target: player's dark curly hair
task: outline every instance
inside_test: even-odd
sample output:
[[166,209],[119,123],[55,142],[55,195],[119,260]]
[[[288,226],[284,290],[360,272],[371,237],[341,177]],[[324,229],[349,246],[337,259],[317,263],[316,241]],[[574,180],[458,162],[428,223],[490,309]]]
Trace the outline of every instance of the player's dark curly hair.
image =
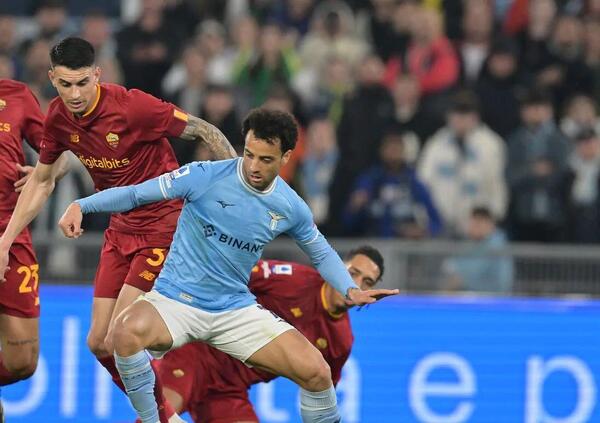
[[93,46],[87,41],[81,38],[75,37],[69,37],[60,41],[51,48],[50,53],[50,59],[53,67],[58,66],[64,66],[70,69],[75,70],[93,65],[95,61],[95,52]]
[[367,245],[363,245],[348,252],[346,256],[348,260],[352,259],[355,255],[364,255],[374,262],[378,267],[380,272],[378,280],[382,279],[384,272],[384,261],[383,257],[379,251],[375,248],[371,246]]
[[295,149],[298,133],[298,129],[296,121],[292,115],[286,112],[263,108],[257,108],[250,111],[244,120],[242,126],[242,135],[245,139],[249,131],[252,130],[256,138],[275,144],[279,139],[282,153]]

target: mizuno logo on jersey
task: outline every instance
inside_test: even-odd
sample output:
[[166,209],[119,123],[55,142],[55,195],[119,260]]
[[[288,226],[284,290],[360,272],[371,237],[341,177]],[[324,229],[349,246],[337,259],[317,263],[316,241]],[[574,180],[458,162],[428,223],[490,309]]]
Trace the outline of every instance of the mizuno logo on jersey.
[[224,210],[226,207],[230,207],[236,205],[234,204],[228,203],[225,201],[221,200],[217,200],[217,204],[218,202]]
[[278,222],[282,220],[286,219],[286,217],[282,215],[275,212],[269,210],[267,212],[271,218],[270,227],[271,230],[276,230]]

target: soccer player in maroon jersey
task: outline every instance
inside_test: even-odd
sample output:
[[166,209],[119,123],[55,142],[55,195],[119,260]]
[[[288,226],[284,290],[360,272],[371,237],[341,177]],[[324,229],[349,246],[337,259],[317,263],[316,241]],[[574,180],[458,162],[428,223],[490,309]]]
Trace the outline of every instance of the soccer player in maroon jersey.
[[[174,153],[166,137],[177,136],[184,139],[204,142],[217,160],[236,157],[236,153],[221,132],[209,123],[139,90],[128,90],[118,85],[99,83],[100,70],[95,64],[94,50],[90,43],[80,38],[69,37],[52,46],[50,56],[52,65],[48,76],[60,95],[51,102],[45,124],[39,160],[19,199],[9,224],[0,240],[0,280],[7,269],[9,249],[19,233],[40,211],[54,187],[57,159],[63,151],[71,150],[89,171],[97,190],[139,183],[178,168]],[[114,214],[107,230],[94,283],[94,296],[91,327],[88,334],[88,346],[100,362],[112,374],[114,382],[124,389],[114,362],[110,340],[110,329],[113,318],[141,294],[150,290],[168,252],[181,207],[180,201],[166,201],[142,207],[127,213]],[[157,396],[162,422],[167,422],[170,409],[164,410],[162,398]]]
[[[342,368],[350,354],[353,342],[350,320],[346,312],[349,307],[348,302],[334,289],[324,281],[314,268],[296,263],[260,260],[253,270],[249,285],[251,292],[256,295],[258,302],[293,325],[314,345],[320,350],[330,367],[334,384],[340,380]],[[195,422],[210,423],[240,423],[259,422],[249,399],[247,390],[251,385],[261,382],[267,382],[278,376],[248,366],[228,355],[203,343],[191,343],[168,353],[158,365],[158,370],[163,383],[163,391],[172,406],[179,412],[188,411]],[[360,289],[370,289],[381,279],[384,269],[383,258],[377,250],[369,246],[362,246],[348,253],[345,262],[352,277]]]
[[[8,385],[31,376],[36,369],[39,350],[39,305],[38,288],[39,280],[37,260],[33,249],[29,230],[25,227],[18,232],[8,253],[8,270],[4,282],[0,284],[0,386]],[[0,231],[4,232],[16,203],[20,191],[26,179],[31,167],[25,165],[25,157],[22,143],[24,138],[32,148],[38,152],[43,134],[43,115],[37,100],[27,86],[20,82],[0,78]],[[66,159],[62,158],[57,168],[62,175],[66,170]],[[2,421],[2,408],[0,403],[0,421]]]

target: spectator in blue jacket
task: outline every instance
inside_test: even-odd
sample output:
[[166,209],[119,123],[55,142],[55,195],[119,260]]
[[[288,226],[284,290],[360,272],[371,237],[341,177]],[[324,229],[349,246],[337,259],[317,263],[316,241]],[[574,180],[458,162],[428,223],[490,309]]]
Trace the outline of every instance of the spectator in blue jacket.
[[347,235],[365,235],[389,238],[403,238],[418,239],[437,235],[441,230],[441,218],[425,185],[418,179],[414,170],[405,163],[404,156],[404,144],[403,135],[398,132],[388,132],[384,137],[379,152],[380,163],[360,175],[345,210],[344,219]]
[[514,274],[512,257],[500,255],[501,250],[507,246],[507,238],[501,229],[497,228],[496,223],[489,209],[482,207],[477,207],[472,210],[468,228],[468,238],[473,244],[465,252],[449,259],[444,263],[443,268],[445,275],[444,288],[453,290],[462,289],[470,291],[477,291],[503,293],[511,292]]

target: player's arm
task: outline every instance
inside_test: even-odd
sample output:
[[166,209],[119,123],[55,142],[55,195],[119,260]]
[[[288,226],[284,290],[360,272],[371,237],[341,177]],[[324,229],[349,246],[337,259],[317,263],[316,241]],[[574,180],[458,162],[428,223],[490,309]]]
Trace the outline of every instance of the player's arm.
[[399,290],[377,289],[363,291],[356,285],[340,257],[320,232],[313,222],[312,214],[305,202],[300,202],[295,209],[298,213],[296,226],[290,231],[290,235],[294,238],[299,246],[310,258],[313,264],[325,281],[332,285],[335,289],[356,305],[362,305],[376,302],[377,300],[386,296],[398,294]]
[[187,123],[180,137],[185,140],[191,140],[205,143],[213,155],[214,159],[221,160],[228,159],[237,157],[237,153],[225,136],[217,127],[202,119],[189,114],[187,116]]
[[[52,171],[55,182],[61,179],[70,169],[69,159],[67,155],[70,154],[67,152],[63,152],[57,161],[56,161]],[[21,192],[29,179],[35,168],[31,166],[22,166],[17,163],[16,166],[18,171],[24,175],[18,180],[14,184],[15,192]]]
[[55,185],[56,177],[59,174],[62,164],[60,159],[51,164],[45,164],[38,162],[28,181],[25,185],[19,197],[15,208],[6,229],[0,239],[0,281],[5,282],[4,275],[8,268],[8,252],[15,239],[23,230],[39,213],[54,189]]
[[201,189],[208,189],[212,172],[207,163],[195,162],[184,166],[177,170],[162,175],[139,184],[107,189],[81,199],[76,200],[69,205],[59,222],[59,226],[67,238],[77,238],[82,234],[81,223],[83,214],[103,212],[110,213],[118,213],[125,212],[144,205],[160,201],[178,198],[193,199],[195,194],[199,194]]

